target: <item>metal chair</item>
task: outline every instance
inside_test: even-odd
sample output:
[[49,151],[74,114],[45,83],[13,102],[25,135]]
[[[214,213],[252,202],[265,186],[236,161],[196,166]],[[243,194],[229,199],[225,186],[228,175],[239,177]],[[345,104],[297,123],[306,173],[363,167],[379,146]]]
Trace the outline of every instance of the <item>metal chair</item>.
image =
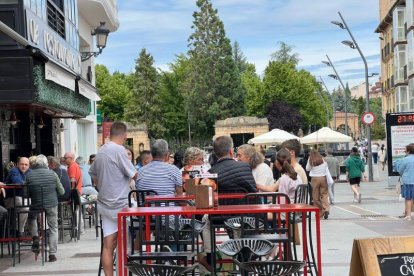
[[[230,239],[217,246],[218,250],[222,253],[240,261],[241,262],[247,262],[252,260],[253,258],[265,256],[271,252],[274,248],[274,244],[268,240],[262,239]],[[248,273],[242,271],[242,275],[248,275]]]
[[[292,260],[291,245],[294,239],[293,238],[291,229],[293,225],[292,222],[288,219],[289,214],[285,217],[281,214],[272,214],[269,218],[267,214],[255,214],[247,216],[255,218],[255,223],[246,223],[243,216],[241,222],[241,237],[246,238],[260,238],[268,240],[275,243],[281,243],[283,246],[283,251],[285,260]],[[290,204],[290,200],[287,194],[276,192],[271,192],[267,193],[255,193],[247,194],[244,199],[246,204],[250,204],[260,202],[264,204]],[[282,251],[280,251],[280,255],[282,255]]]
[[289,276],[298,273],[304,266],[306,262],[298,261],[260,261],[240,262],[237,260],[235,260],[236,265],[240,267],[244,271],[252,273],[259,276]]
[[143,264],[139,262],[135,261],[131,261],[126,264],[130,272],[134,273],[135,275],[142,276],[178,276],[193,272],[198,266],[197,264],[188,267],[178,266],[167,265],[153,264]]

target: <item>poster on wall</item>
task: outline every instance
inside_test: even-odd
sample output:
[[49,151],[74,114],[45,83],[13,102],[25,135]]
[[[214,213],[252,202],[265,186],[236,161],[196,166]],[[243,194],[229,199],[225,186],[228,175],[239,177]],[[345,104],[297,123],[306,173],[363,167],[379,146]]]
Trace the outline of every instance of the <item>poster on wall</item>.
[[395,163],[399,160],[405,157],[406,153],[405,152],[406,146],[411,143],[413,143],[414,131],[414,113],[402,112],[404,113],[387,113],[386,116],[387,142],[387,156],[388,172],[389,176],[395,176],[399,175],[395,167]]

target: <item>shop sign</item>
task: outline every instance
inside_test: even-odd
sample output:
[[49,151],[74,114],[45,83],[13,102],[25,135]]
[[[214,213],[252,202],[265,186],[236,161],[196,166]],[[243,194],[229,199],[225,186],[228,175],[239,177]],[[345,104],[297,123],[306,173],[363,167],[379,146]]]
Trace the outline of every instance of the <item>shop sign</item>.
[[68,43],[54,31],[44,22],[38,17],[29,10],[25,9],[26,14],[27,36],[29,44],[39,49],[48,55],[47,56],[77,74],[81,74],[81,56],[79,52]]

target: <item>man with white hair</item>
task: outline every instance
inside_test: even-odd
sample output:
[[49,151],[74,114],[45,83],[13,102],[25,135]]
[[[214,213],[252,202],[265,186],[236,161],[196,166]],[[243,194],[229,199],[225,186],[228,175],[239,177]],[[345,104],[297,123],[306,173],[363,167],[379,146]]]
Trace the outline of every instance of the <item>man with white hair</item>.
[[28,218],[29,230],[33,240],[32,249],[33,253],[39,253],[40,248],[37,223],[38,212],[35,210],[43,209],[45,210],[47,222],[49,229],[48,242],[49,240],[49,262],[53,262],[57,260],[56,256],[58,239],[58,218],[57,213],[58,195],[63,195],[65,191],[56,173],[48,168],[48,162],[46,156],[41,154],[36,156],[35,165],[31,173],[27,175],[26,182],[31,200],[30,212]]

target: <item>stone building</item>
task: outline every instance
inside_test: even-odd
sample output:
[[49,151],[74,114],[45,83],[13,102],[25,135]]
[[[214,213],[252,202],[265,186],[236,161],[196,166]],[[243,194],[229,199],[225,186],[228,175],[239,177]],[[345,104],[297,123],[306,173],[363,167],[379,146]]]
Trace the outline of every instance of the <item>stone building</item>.
[[248,142],[248,140],[257,136],[265,133],[269,131],[269,124],[267,118],[261,118],[246,116],[240,116],[216,121],[215,126],[215,137],[226,135],[231,136],[234,142],[234,146],[237,147]]

